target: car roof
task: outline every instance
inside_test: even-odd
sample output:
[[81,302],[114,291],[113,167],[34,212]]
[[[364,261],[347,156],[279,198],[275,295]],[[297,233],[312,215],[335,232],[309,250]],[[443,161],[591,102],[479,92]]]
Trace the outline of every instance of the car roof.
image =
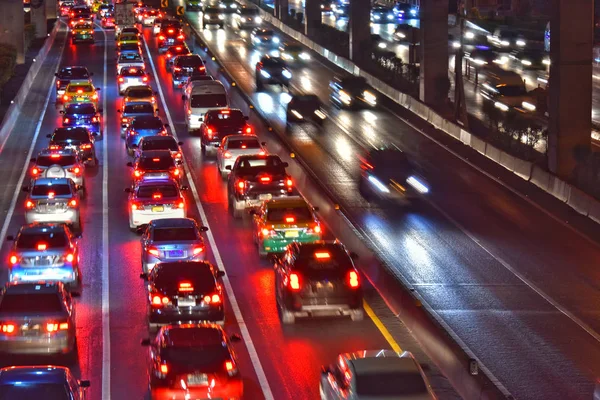
[[13,366],[0,369],[0,385],[14,384],[18,382],[52,383],[64,383],[68,372],[68,368],[60,366],[47,365],[43,366]]
[[305,199],[300,196],[292,196],[288,197],[284,197],[280,198],[272,199],[266,202],[267,208],[281,208],[298,207],[309,206],[309,203]]
[[194,219],[188,218],[168,218],[164,219],[156,219],[151,221],[149,224],[155,228],[196,228],[196,223]]
[[89,132],[87,128],[79,126],[75,126],[77,127],[58,127],[54,129],[53,134],[59,132],[77,131],[82,130],[80,131],[84,131],[89,134]]
[[208,81],[202,81],[202,84],[194,85],[191,90],[191,95],[202,94],[213,94],[217,93],[221,94],[226,92],[224,85],[220,81],[216,80]]
[[409,372],[420,373],[420,369],[416,361],[410,352],[405,352],[400,354],[390,350],[374,350],[370,351],[362,351],[351,353],[347,353],[345,356],[352,365],[354,370],[358,375],[374,373],[397,372]]
[[47,282],[42,281],[38,282],[25,282],[27,283],[8,282],[6,285],[6,293],[15,294],[45,294],[60,293],[62,286],[62,282]]
[[[222,328],[215,324],[187,324],[183,325],[171,325],[164,327],[162,331],[164,337],[167,341],[168,346],[176,347],[178,343],[182,345],[188,346],[191,340],[194,345],[202,346],[203,345],[219,345],[223,343],[224,333]],[[184,340],[184,335],[188,337]]]
[[68,184],[70,180],[70,178],[38,178],[34,180],[33,184],[36,185],[43,185],[62,184]]
[[46,233],[65,232],[65,224],[45,223],[33,223],[28,225],[23,225],[20,229],[20,233],[29,233],[33,234],[40,233]]

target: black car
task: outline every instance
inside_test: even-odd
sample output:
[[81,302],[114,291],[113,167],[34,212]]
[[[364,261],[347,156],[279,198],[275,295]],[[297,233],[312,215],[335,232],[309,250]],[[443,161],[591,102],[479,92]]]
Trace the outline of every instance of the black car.
[[81,81],[89,81],[93,73],[89,72],[86,67],[78,66],[72,66],[68,67],[63,67],[55,74],[56,78],[56,88],[57,102],[61,101],[64,94],[67,86],[72,80]]
[[286,62],[282,58],[267,56],[263,56],[256,65],[255,72],[256,90],[260,91],[264,90],[264,84],[276,84],[289,89],[290,82],[292,78],[292,74]]
[[296,317],[302,316],[331,315],[350,315],[353,321],[364,319],[362,304],[363,295],[358,272],[354,266],[352,256],[339,241],[320,241],[312,243],[290,243],[284,255],[275,259],[275,295],[282,322],[286,324],[293,324]]
[[498,66],[502,61],[502,57],[495,51],[490,48],[483,47],[479,48],[476,48],[464,57],[469,61],[471,67],[478,69],[494,68]]
[[362,106],[375,107],[377,103],[377,97],[375,92],[363,77],[356,76],[338,77],[336,76],[330,83],[330,97],[333,103],[338,106],[344,108],[350,108]]
[[549,68],[550,64],[550,58],[547,52],[536,50],[522,50],[520,51],[516,51],[510,54],[510,58],[513,60],[513,64],[518,68],[524,69],[530,69],[545,70]]
[[327,117],[326,112],[321,102],[317,96],[313,94],[306,94],[304,95],[294,95],[287,105],[286,114],[286,126],[295,123],[312,122],[322,126]]
[[266,200],[273,198],[291,195],[295,195],[293,181],[286,171],[288,164],[275,155],[247,155],[238,157],[233,167],[226,166],[226,170],[231,170],[228,180],[228,208],[234,218],[241,218],[246,209],[259,207]]
[[242,378],[237,368],[238,363],[236,355],[232,348],[231,342],[238,342],[242,339],[237,334],[228,338],[222,328],[215,324],[201,323],[198,324],[171,325],[161,328],[155,338],[142,340],[142,346],[149,346],[149,359],[150,394],[151,398],[238,399],[243,398],[243,387]]
[[361,167],[361,174],[359,182],[359,190],[363,197],[367,200],[383,199],[388,200],[395,200],[406,203],[425,195],[430,191],[427,182],[421,177],[415,164],[409,160],[407,154],[394,147],[380,149],[373,149],[367,152],[364,157],[360,157]]
[[225,317],[223,290],[217,279],[225,275],[223,271],[219,271],[208,262],[204,261],[171,261],[157,264],[149,274],[141,274],[140,276],[147,281],[148,297],[148,316],[150,327],[179,322],[198,321],[211,321],[223,325]]
[[82,400],[86,399],[86,389],[90,386],[90,382],[86,380],[77,380],[67,367],[51,365],[41,365],[39,366],[11,366],[0,369],[0,382],[1,394],[3,399],[41,399],[64,400]]
[[92,103],[73,103],[68,105],[65,109],[59,112],[63,115],[62,122],[63,127],[76,127],[78,126],[87,128],[95,136],[100,136],[102,133],[102,109],[97,110],[95,105]]
[[181,55],[176,57],[173,63],[172,73],[173,85],[175,87],[180,87],[184,85],[192,74],[206,74],[206,68],[204,63],[200,56],[195,54],[190,55]]
[[121,137],[125,137],[125,133],[127,129],[131,123],[136,117],[140,116],[144,117],[149,115],[149,117],[158,115],[157,111],[155,111],[154,105],[149,102],[128,102],[125,106],[123,110],[119,109],[116,111],[121,114]]
[[174,46],[170,46],[165,53],[167,70],[170,70],[176,57],[182,55],[189,55],[192,53],[186,43]]
[[252,134],[252,128],[247,124],[248,117],[243,115],[240,109],[228,109],[224,110],[210,110],[206,113],[200,128],[201,142],[201,150],[204,155],[207,148],[218,147],[222,141],[223,138],[229,135],[240,134]]
[[81,159],[87,165],[91,167],[95,167],[98,161],[96,155],[94,138],[87,128],[83,127],[64,127],[62,128],[56,128],[52,134],[48,134],[47,136],[50,140],[49,147],[51,149],[72,149],[78,152]]
[[163,22],[161,29],[158,36],[158,42],[159,54],[163,53],[171,46],[185,44],[185,36],[181,28],[175,25],[171,24],[166,24]]

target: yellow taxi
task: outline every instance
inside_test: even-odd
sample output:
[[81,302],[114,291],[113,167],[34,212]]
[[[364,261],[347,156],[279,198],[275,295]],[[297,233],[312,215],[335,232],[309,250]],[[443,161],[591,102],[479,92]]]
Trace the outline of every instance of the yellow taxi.
[[91,22],[80,22],[71,28],[71,39],[73,44],[81,41],[88,42],[94,42],[94,28]]
[[130,102],[149,102],[154,106],[155,112],[158,108],[158,105],[156,97],[156,93],[150,86],[144,85],[138,85],[134,86],[130,86],[125,89],[124,94],[123,102],[121,108],[124,109],[126,105]]
[[117,46],[119,46],[125,44],[135,44],[140,45],[140,39],[138,35],[134,33],[123,33],[118,37],[117,42]]
[[65,108],[72,104],[83,103],[92,103],[98,108],[99,98],[98,94],[99,88],[95,88],[93,84],[88,81],[82,81],[71,81],[67,86],[62,100]]

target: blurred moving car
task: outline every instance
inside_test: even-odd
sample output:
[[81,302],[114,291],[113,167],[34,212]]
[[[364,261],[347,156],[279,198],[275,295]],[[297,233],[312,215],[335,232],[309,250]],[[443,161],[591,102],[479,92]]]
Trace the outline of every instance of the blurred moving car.
[[274,84],[283,87],[289,88],[292,77],[292,74],[286,62],[281,58],[267,55],[262,57],[255,67],[255,75],[256,91],[258,92],[263,91],[267,84],[271,85]]
[[244,29],[260,27],[263,21],[261,17],[258,9],[252,6],[242,6],[237,8],[236,12],[233,16],[233,26],[238,29]]
[[357,76],[345,76],[347,77],[334,76],[333,80],[330,83],[330,97],[333,103],[338,106],[343,108],[362,107],[362,106],[373,107],[377,106],[377,96],[371,86],[367,83],[365,78]]
[[42,399],[65,400],[86,400],[86,389],[90,387],[90,382],[86,380],[77,380],[67,367],[51,365],[41,365],[39,366],[11,366],[0,369],[0,386],[2,389],[2,397],[8,399]]
[[312,122],[320,126],[322,125],[327,118],[327,113],[320,99],[315,94],[304,94],[302,95],[294,95],[286,107],[286,126],[289,126],[294,123]]

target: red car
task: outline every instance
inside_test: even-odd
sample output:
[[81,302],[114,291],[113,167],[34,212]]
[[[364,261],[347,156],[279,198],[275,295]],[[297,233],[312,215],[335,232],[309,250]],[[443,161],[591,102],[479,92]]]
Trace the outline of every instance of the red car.
[[107,29],[107,28],[114,29],[115,29],[115,19],[113,15],[109,14],[106,14],[102,17],[101,22],[101,27]]

